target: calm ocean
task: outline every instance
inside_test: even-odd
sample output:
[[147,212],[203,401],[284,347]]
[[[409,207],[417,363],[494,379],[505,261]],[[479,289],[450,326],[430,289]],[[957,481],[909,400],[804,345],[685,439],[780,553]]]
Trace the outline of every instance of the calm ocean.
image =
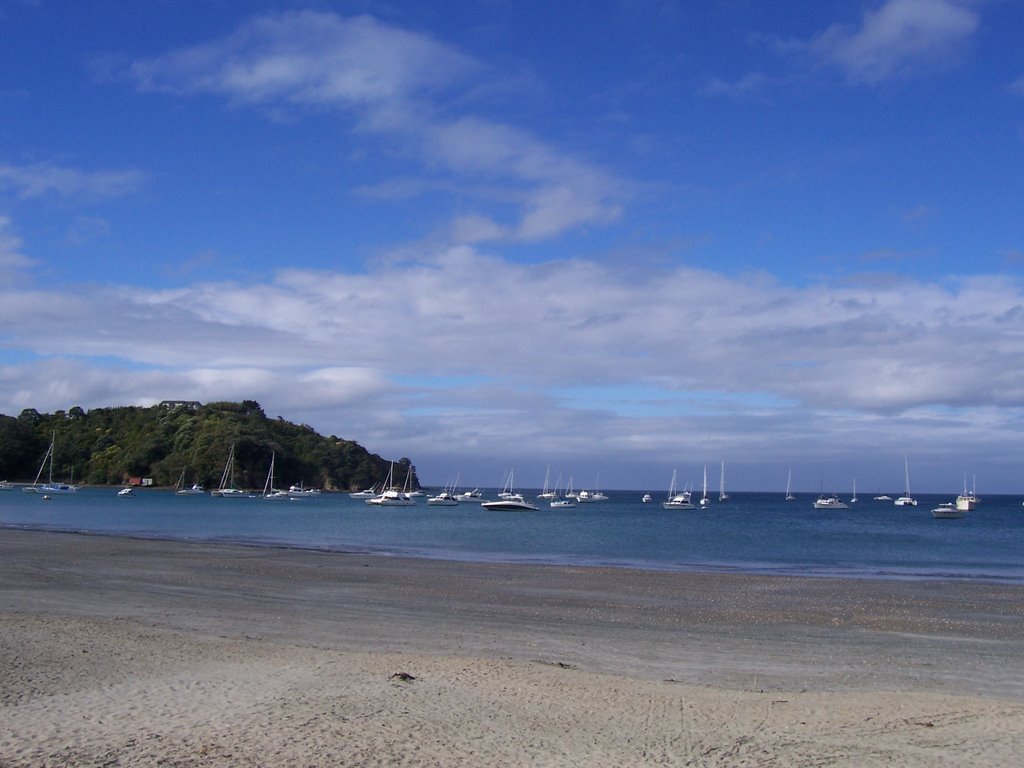
[[1019,497],[983,497],[977,509],[958,520],[933,520],[930,509],[950,497],[918,496],[919,506],[901,508],[864,498],[846,510],[816,511],[810,494],[788,503],[781,493],[732,493],[730,500],[704,510],[668,511],[661,508],[661,495],[648,505],[640,502],[641,492],[608,492],[610,500],[569,509],[510,512],[485,511],[477,504],[432,508],[422,498],[416,507],[373,507],[342,494],[325,494],[316,499],[273,502],[260,499],[223,499],[207,496],[177,496],[171,491],[142,489],[132,498],[118,498],[114,488],[88,488],[47,501],[19,490],[0,492],[0,527],[112,534],[191,541],[224,542],[486,562],[535,563],[629,567],[651,570],[708,571],[871,578],[943,578],[1024,583],[1024,508]]

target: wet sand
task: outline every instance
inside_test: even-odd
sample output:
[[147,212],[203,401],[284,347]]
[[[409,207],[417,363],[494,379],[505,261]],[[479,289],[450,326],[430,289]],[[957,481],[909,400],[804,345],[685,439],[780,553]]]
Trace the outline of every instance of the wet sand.
[[545,765],[1011,765],[1024,747],[1024,587],[978,583],[844,580],[471,563],[6,530],[0,538],[0,764],[5,765]]

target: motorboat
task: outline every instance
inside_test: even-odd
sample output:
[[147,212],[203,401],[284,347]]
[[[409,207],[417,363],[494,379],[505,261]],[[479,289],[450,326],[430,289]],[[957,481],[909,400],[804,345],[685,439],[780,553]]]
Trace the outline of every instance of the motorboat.
[[966,480],[966,476],[964,476],[964,483],[963,492],[956,497],[955,505],[957,509],[965,512],[974,510],[978,501],[975,490],[968,491]]
[[[577,501],[581,503],[592,503],[602,501],[606,501],[610,498],[605,494],[597,490],[592,491],[588,490],[580,490],[577,495]],[[595,489],[600,486],[600,478],[598,474],[595,483]]]
[[417,504],[416,499],[412,497],[407,488],[411,473],[407,473],[406,480],[406,487],[401,490],[391,486],[393,475],[393,462],[392,462],[386,479],[382,486],[383,490],[374,497],[365,499],[366,504],[377,506],[414,506]]
[[649,503],[653,501],[653,499],[650,493],[645,493],[642,497],[641,499],[642,503]]
[[314,488],[305,489],[302,483],[297,485],[291,485],[286,494],[291,498],[315,498],[319,496],[321,492],[320,489]]
[[816,509],[848,509],[847,504],[842,501],[836,494],[819,496],[812,506]]
[[124,487],[117,492],[117,496],[122,498],[135,496],[135,491],[130,487]]
[[375,485],[369,489],[357,491],[349,493],[349,497],[353,499],[367,499],[372,498],[378,495],[379,491]]
[[482,502],[481,507],[489,510],[504,511],[534,511],[539,510],[537,506],[525,500],[521,494],[507,494],[502,498],[495,501],[488,501]]
[[691,492],[688,490],[678,493],[676,489],[676,479],[677,475],[676,470],[673,470],[672,478],[670,483],[670,487],[667,499],[662,504],[663,508],[671,510],[682,509],[696,509],[691,500]]
[[365,499],[366,504],[378,506],[416,506],[416,500],[405,492],[394,489],[388,489],[372,498]]
[[956,519],[964,516],[965,510],[960,509],[955,502],[946,502],[939,505],[931,510],[933,517],[937,519]]
[[431,506],[457,506],[459,502],[458,500],[452,492],[448,490],[444,490],[436,495],[427,498],[427,504]]
[[473,490],[455,494],[455,498],[460,502],[482,502],[484,499],[482,492],[478,488],[474,488]]

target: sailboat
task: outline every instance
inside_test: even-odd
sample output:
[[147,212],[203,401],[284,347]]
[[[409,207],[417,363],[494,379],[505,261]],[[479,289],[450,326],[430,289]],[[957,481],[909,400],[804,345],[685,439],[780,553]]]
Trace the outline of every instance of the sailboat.
[[710,502],[707,493],[707,468],[705,463],[703,471],[703,483],[702,496],[699,503],[702,509],[708,506]]
[[198,484],[194,484],[189,487],[185,487],[185,482],[186,468],[183,468],[175,487],[176,495],[198,495],[205,494],[204,488]]
[[595,490],[590,495],[590,501],[605,501],[609,499],[608,496],[599,490],[600,484],[600,473],[598,473],[595,482]]
[[552,492],[549,488],[550,474],[550,465],[548,465],[546,470],[543,488],[541,493],[537,495],[537,498],[544,499],[552,499],[557,497],[557,491]]
[[[68,494],[77,492],[77,487],[71,484],[55,483],[53,479],[53,463],[55,440],[55,430],[48,448],[32,485],[24,487],[23,492],[50,494]],[[47,484],[39,485],[39,481],[44,469],[48,466],[49,468]]]
[[905,491],[904,495],[896,499],[894,503],[895,506],[917,506],[917,502],[910,494],[909,471],[907,458],[905,456]]
[[662,505],[664,509],[693,509],[695,508],[691,501],[691,494],[689,490],[677,493],[676,487],[677,473],[674,468],[672,475],[667,499]]
[[514,475],[514,468],[512,468],[505,477],[502,490],[498,495],[499,499],[512,498],[518,495],[512,490]]
[[229,453],[217,490],[211,491],[212,496],[228,498],[242,498],[248,495],[245,492],[235,487],[234,482],[235,446],[232,443]]
[[794,496],[791,491],[791,486],[792,472],[790,467],[788,474],[785,501],[791,501],[796,500],[795,494]]
[[853,494],[850,500],[851,503],[855,503],[858,501],[856,493],[856,480],[854,477],[853,484]]
[[724,459],[721,464],[720,481],[719,497],[719,501],[722,502],[727,501],[729,497],[725,491],[724,466]]
[[272,457],[267,477],[262,494],[262,498],[266,500],[287,500],[290,498],[288,492],[274,488],[274,472],[276,457],[276,452],[272,452]]
[[[560,485],[561,475],[559,474],[553,493],[553,496],[549,502],[549,506],[556,509],[561,508],[572,508],[577,506],[576,498],[560,497],[558,490]],[[570,477],[570,482],[567,490],[571,493],[572,487],[572,480]]]
[[372,498],[365,499],[365,503],[377,506],[415,506],[416,502],[414,498],[409,495],[407,491],[411,472],[407,474],[405,487],[401,491],[392,485],[393,481],[393,467],[394,463],[392,460],[389,470],[387,478],[382,486],[382,490],[380,494]]

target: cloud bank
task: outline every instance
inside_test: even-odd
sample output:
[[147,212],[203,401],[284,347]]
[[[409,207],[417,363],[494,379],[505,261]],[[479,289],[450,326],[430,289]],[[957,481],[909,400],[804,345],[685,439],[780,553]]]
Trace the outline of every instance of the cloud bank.
[[[67,292],[0,291],[0,324],[9,348],[21,349],[30,361],[0,369],[0,412],[184,399],[257,398],[268,410],[405,455],[452,463],[490,457],[617,455],[624,465],[662,463],[682,454],[705,460],[727,451],[733,460],[886,450],[877,444],[880,421],[900,425],[891,447],[898,454],[959,438],[967,449],[980,424],[1002,414],[984,438],[997,443],[1015,430],[1024,398],[1024,374],[1015,363],[1024,353],[1024,291],[1015,279],[993,276],[946,283],[889,282],[799,289],[780,285],[767,275],[728,276],[682,267],[633,274],[627,281],[604,265],[582,260],[518,266],[463,246],[437,254],[410,268],[383,267],[369,273],[283,271],[270,283],[244,285],[199,283],[176,291],[128,287]],[[833,443],[836,427],[845,435],[842,447]]]

